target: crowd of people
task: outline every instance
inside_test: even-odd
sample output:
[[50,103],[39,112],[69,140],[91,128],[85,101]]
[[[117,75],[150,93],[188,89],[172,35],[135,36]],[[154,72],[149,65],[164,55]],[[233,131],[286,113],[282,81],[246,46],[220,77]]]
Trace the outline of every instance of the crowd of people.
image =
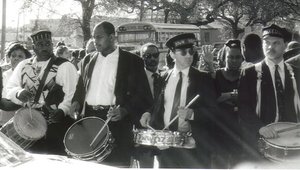
[[[2,70],[1,86],[2,96],[0,104],[1,113],[0,121],[2,128],[6,128],[6,122],[11,119],[19,108],[27,108],[34,109],[40,112],[47,122],[47,130],[43,138],[37,139],[27,150],[34,153],[68,155],[64,143],[66,131],[79,119],[90,118],[100,118],[106,122],[112,138],[112,147],[108,155],[100,162],[108,165],[126,168],[131,167],[133,162],[138,162],[140,168],[153,168],[154,156],[158,160],[160,168],[233,168],[242,162],[253,161],[267,161],[261,147],[258,144],[261,138],[266,139],[273,139],[280,138],[279,131],[269,124],[281,122],[300,122],[300,101],[298,92],[300,82],[300,46],[298,42],[292,41],[289,31],[274,24],[270,26],[263,28],[261,37],[253,33],[245,35],[242,41],[235,39],[228,40],[218,53],[218,57],[214,56],[215,50],[211,45],[203,45],[200,53],[195,46],[196,38],[191,32],[170,37],[165,44],[169,51],[166,57],[167,64],[162,71],[158,68],[160,53],[159,48],[154,44],[149,42],[142,46],[138,54],[134,54],[124,50],[117,45],[114,25],[104,20],[93,28],[91,40],[86,44],[86,49],[71,51],[63,42],[53,45],[51,32],[43,30],[32,34],[33,50],[33,55],[21,44],[17,42],[11,44],[7,49],[6,53],[11,65],[9,70]],[[171,145],[155,145],[155,140],[149,147],[137,142],[132,129],[148,129],[147,133],[163,132],[166,136],[170,133],[188,135],[183,144]]]

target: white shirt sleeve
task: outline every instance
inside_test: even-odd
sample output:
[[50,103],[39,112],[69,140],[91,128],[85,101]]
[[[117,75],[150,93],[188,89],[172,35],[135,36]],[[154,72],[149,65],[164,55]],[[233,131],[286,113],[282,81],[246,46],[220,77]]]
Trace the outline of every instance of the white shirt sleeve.
[[18,99],[16,98],[16,94],[24,89],[21,86],[21,71],[27,61],[28,60],[23,60],[25,61],[20,62],[14,70],[11,76],[8,80],[6,88],[7,92],[7,96],[3,96],[5,97],[13,102],[17,104],[22,105],[22,102]]
[[56,83],[61,86],[64,93],[65,94],[64,97],[63,101],[59,104],[58,108],[63,110],[66,115],[70,113],[69,112],[71,105],[71,101],[75,92],[78,78],[79,76],[75,67],[72,63],[68,62],[65,62],[58,67],[56,78]]

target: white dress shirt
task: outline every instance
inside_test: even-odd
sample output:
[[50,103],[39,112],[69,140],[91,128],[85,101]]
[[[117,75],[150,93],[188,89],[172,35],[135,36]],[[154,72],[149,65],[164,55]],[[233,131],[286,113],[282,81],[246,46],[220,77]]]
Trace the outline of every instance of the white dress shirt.
[[[275,94],[276,104],[276,115],[275,122],[278,122],[279,118],[278,106],[277,101],[277,93],[275,83],[275,65],[272,61],[267,58],[265,58],[266,63],[269,68],[272,79],[273,86]],[[283,87],[284,89],[285,87],[285,78],[284,65],[284,61],[282,60],[281,62],[277,64],[278,66],[278,70],[281,80]]]
[[[164,102],[164,106],[165,110],[164,115],[164,121],[165,125],[169,124],[170,121],[173,104],[176,88],[177,84],[179,80],[179,74],[180,70],[177,69],[175,65],[173,72],[172,70],[172,72],[166,85],[165,91]],[[189,84],[189,79],[188,75],[190,67],[189,69],[189,67],[181,71],[182,73],[182,85],[181,90],[180,107],[184,107],[186,104],[187,88]],[[178,131],[182,131],[185,132],[190,131],[190,128],[188,124],[187,126],[187,121],[180,119],[179,118],[178,125]]]
[[96,61],[92,75],[90,83],[89,88],[86,95],[86,100],[87,104],[92,105],[114,105],[116,101],[116,97],[114,93],[118,63],[119,59],[119,48],[115,48],[117,49],[110,54],[105,57],[99,52]]

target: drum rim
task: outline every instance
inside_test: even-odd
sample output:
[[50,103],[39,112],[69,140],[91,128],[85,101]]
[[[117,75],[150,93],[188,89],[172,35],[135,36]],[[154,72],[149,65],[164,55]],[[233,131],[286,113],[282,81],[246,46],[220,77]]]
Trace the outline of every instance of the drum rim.
[[[263,137],[261,137],[262,140],[269,145],[276,148],[286,150],[284,149],[289,150],[296,150],[300,149],[300,145],[298,146],[284,146],[272,143],[273,142],[268,141],[268,139],[266,139]],[[291,125],[296,124],[298,123],[290,122],[277,122],[269,124],[266,126],[273,126],[277,124],[289,124]]]
[[[78,120],[71,125],[66,132],[64,136],[63,142],[64,144],[65,149],[68,154],[72,156],[74,155],[78,156],[83,155],[92,155],[96,152],[102,148],[103,147],[100,147],[96,149],[95,150],[90,152],[77,154],[72,152],[68,149],[66,145],[66,141],[67,135],[69,132],[78,122],[83,121],[87,119],[97,119],[104,122],[102,123],[104,123],[106,122],[102,119],[98,117],[94,116],[89,116]],[[107,140],[108,142],[111,136],[110,129],[109,131],[109,126],[107,125],[106,124],[107,128],[108,134],[107,134],[105,139],[103,143],[107,143]]]

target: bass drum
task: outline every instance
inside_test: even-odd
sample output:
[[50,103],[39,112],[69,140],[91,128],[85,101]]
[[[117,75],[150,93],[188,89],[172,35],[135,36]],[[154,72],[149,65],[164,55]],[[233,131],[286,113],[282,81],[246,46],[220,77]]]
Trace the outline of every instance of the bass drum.
[[17,109],[16,113],[13,118],[10,119],[1,129],[1,131],[13,141],[21,147],[21,148],[26,149],[33,145],[35,141],[39,140],[40,139],[44,136],[45,136],[47,129],[47,123],[45,119],[42,115],[41,112],[34,109],[26,108],[22,108],[18,110]]
[[100,118],[96,117],[87,117],[82,119],[75,122],[68,130],[65,135],[64,140],[65,149],[67,153],[71,156],[76,159],[85,160],[95,160],[99,162],[103,161],[111,152],[113,147],[113,139],[108,126],[106,125],[101,133],[95,141],[94,145],[90,145],[94,139],[101,128],[105,125],[105,121]]
[[[288,122],[277,122],[279,123],[274,123],[267,126],[271,126],[277,131],[283,131],[279,133],[278,132],[279,137],[274,139],[269,139],[261,138],[259,142],[259,145],[261,153],[268,159],[274,162],[288,162],[295,163],[300,161],[300,128],[299,124]],[[288,130],[283,130],[283,129],[287,129]]]

